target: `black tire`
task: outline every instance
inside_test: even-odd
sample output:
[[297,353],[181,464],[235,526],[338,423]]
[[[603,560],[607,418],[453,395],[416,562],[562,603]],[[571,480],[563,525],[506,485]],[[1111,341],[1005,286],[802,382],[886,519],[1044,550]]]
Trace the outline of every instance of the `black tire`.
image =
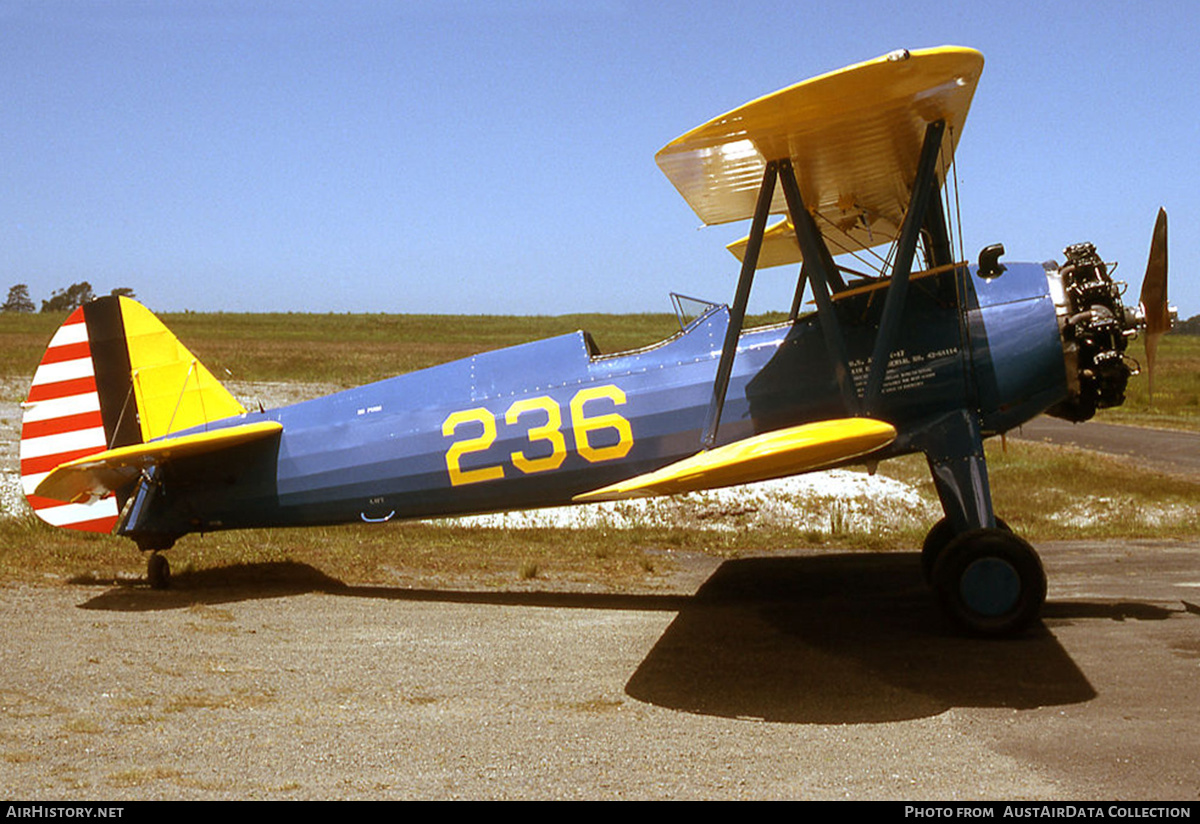
[[1022,633],[1038,618],[1046,595],[1046,578],[1040,559],[1032,546],[1018,536],[1000,529],[980,529],[962,533],[946,546],[933,571],[933,586],[943,611],[955,622],[971,633],[996,637],[1010,636]]
[[[943,551],[956,536],[953,528],[948,518],[943,517],[930,530],[924,540],[921,553],[921,569],[926,584],[932,585],[934,568]],[[1005,532],[1012,533],[1011,528],[1001,519],[996,517],[997,528]]]
[[147,563],[147,578],[151,588],[159,590],[170,588],[170,566],[166,557],[154,551],[149,557]]
[[924,540],[921,552],[921,571],[926,584],[932,584],[934,568],[942,553],[955,536],[954,530],[948,518],[942,517],[929,531]]

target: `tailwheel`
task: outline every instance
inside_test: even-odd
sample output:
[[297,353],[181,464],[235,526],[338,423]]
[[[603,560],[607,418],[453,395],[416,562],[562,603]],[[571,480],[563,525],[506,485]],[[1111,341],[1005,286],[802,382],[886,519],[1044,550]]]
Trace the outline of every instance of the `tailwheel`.
[[153,552],[148,556],[147,567],[147,578],[151,589],[167,589],[170,585],[170,567],[167,558],[158,552]]
[[[921,553],[921,567],[924,580],[928,584],[932,584],[934,567],[944,551],[957,535],[949,519],[943,516],[930,530],[924,540]],[[997,517],[995,521],[998,529],[1008,533],[1012,532],[1011,528],[1001,519]]]
[[949,617],[972,633],[990,636],[1009,636],[1021,633],[1038,617],[1046,595],[1046,578],[1039,558],[1032,546],[1019,537],[1002,529],[979,529],[966,532],[951,540],[936,561],[932,574],[933,586],[942,608]]

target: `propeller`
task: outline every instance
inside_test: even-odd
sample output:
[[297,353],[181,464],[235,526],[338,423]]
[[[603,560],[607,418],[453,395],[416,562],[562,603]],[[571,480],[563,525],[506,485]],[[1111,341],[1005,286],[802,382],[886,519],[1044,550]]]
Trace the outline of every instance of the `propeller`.
[[1171,328],[1171,315],[1167,293],[1168,258],[1167,247],[1167,216],[1165,210],[1160,208],[1153,233],[1149,256],[1140,296],[1140,304],[1145,326],[1145,341],[1149,398],[1152,403],[1154,366],[1156,353],[1161,336]]

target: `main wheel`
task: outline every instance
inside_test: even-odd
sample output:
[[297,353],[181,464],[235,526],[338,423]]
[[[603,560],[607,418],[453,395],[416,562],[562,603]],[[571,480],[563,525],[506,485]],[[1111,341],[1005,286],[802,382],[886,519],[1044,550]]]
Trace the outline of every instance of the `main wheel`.
[[167,558],[157,552],[152,552],[148,558],[147,565],[147,579],[152,589],[167,589],[170,584],[170,567]]
[[[955,532],[948,518],[943,517],[930,529],[923,543],[921,554],[921,568],[924,579],[927,584],[933,584],[933,571],[937,561],[945,549],[956,536]],[[1012,533],[1010,527],[1001,519],[996,517],[997,528],[1005,532]]]
[[1037,553],[1025,540],[1001,529],[979,529],[960,534],[945,547],[933,570],[933,586],[942,608],[951,619],[972,633],[991,636],[1017,635],[1038,618],[1046,595],[1046,577]]

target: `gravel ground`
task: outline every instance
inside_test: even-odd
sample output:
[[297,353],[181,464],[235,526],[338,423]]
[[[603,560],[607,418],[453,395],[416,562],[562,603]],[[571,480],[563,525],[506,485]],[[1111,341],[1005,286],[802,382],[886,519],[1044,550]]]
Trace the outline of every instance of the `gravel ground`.
[[258,569],[193,578],[187,590],[160,592],[137,586],[9,586],[0,588],[0,785],[9,799],[60,799],[953,799],[1200,799],[1200,695],[1197,591],[1200,544],[1145,542],[1139,546],[1058,544],[1042,547],[1052,586],[1044,627],[1021,641],[979,642],[948,632],[921,583],[916,553],[799,553],[738,561],[686,558],[662,594],[520,593],[341,586],[304,567],[272,569],[268,586]]
[[[883,717],[891,706],[924,705],[923,717],[888,723],[808,724],[690,713],[631,698],[626,683],[677,617],[672,610],[564,606],[546,608],[426,601],[401,593],[376,598],[315,593],[185,605],[142,591],[122,599],[129,609],[80,609],[101,592],[21,587],[0,592],[5,635],[0,781],[10,798],[229,798],[1050,798],[1073,793],[1047,775],[989,748],[987,741],[964,733],[962,715],[912,693],[880,685],[874,698]],[[830,677],[861,677],[835,656],[815,654],[810,663]]]

